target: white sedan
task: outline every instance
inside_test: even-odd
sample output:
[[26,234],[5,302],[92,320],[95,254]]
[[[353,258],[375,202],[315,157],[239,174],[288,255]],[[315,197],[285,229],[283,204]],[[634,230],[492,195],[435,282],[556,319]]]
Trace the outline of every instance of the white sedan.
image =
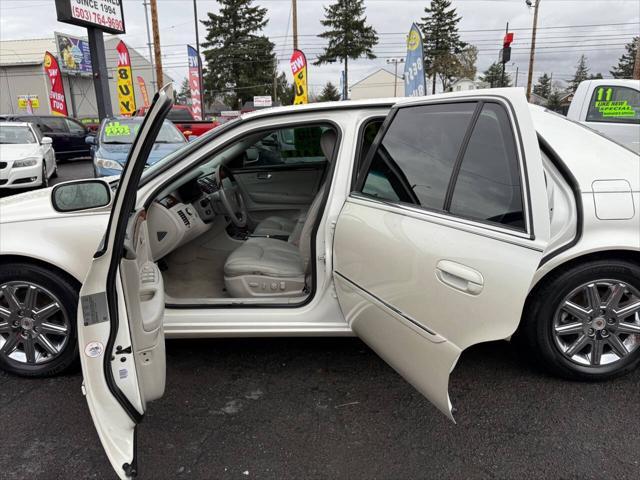
[[106,453],[121,479],[136,474],[135,431],[150,401],[162,397],[165,386],[165,337],[358,335],[445,414],[453,419],[448,392],[448,378],[462,352],[473,344],[515,337],[538,363],[564,378],[602,380],[626,373],[640,364],[640,160],[637,154],[566,118],[527,104],[522,89],[481,90],[417,98],[316,104],[272,109],[250,114],[217,128],[150,167],[144,168],[159,128],[171,105],[172,91],[167,86],[157,96],[142,125],[119,181],[85,180],[0,200],[0,367],[24,375],[48,375],[65,369],[80,354],[87,402]]
[[43,137],[39,130],[30,123],[16,122],[0,122],[0,188],[9,188],[13,189],[35,187],[48,187],[50,177],[57,175],[57,167],[55,154],[52,144],[52,139],[48,137]]

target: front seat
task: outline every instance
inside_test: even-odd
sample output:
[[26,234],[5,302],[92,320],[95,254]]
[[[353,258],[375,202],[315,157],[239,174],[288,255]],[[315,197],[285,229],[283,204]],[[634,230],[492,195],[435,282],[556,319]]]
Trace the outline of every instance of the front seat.
[[[241,246],[231,253],[225,262],[224,271],[225,290],[234,298],[289,296],[303,295],[306,282],[305,278],[310,268],[312,232],[323,202],[325,190],[330,187],[326,179],[320,188],[303,221],[296,224],[291,232],[287,242],[275,238],[251,237]],[[323,151],[329,163],[333,160],[333,151],[337,141],[337,135],[332,131],[325,131],[321,139]]]
[[[271,216],[261,221],[253,231],[253,235],[260,236],[281,237],[288,238],[297,229],[301,228],[307,217],[309,211],[303,211],[298,217],[293,219],[279,216]],[[334,148],[337,141],[337,136],[334,130],[328,130],[322,133],[320,140],[320,146],[325,157],[330,166]],[[322,196],[324,184],[319,189],[315,199]]]

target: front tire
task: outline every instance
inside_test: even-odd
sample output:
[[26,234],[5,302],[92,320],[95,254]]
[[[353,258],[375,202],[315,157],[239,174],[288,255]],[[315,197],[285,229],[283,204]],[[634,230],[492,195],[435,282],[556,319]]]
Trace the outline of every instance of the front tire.
[[49,179],[47,175],[47,169],[46,162],[47,161],[43,160],[42,167],[42,171],[41,176],[42,174],[41,188],[48,188],[49,184]]
[[0,368],[10,373],[27,377],[48,377],[64,372],[75,362],[78,356],[76,322],[76,312],[78,300],[78,289],[65,278],[57,273],[28,263],[2,264],[0,271]]
[[599,260],[578,265],[552,276],[541,285],[527,304],[521,332],[530,351],[548,370],[562,377],[575,380],[600,381],[624,375],[640,365],[640,267],[632,262],[621,260]]

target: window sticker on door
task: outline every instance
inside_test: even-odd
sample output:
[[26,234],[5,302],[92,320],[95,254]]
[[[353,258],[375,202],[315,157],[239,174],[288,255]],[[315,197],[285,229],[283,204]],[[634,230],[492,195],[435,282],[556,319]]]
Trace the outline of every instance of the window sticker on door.
[[622,100],[616,101],[612,100],[613,89],[610,87],[606,88],[604,87],[600,87],[595,98],[594,106],[603,117],[635,117],[636,113],[633,107],[629,105],[628,100]]
[[81,303],[84,325],[87,326],[109,321],[109,317],[108,310],[106,292],[95,293],[97,294],[86,295],[81,297]]

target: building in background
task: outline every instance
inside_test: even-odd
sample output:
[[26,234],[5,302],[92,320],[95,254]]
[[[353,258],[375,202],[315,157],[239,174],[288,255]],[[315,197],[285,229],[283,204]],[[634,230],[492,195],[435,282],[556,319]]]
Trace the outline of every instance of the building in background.
[[453,82],[447,91],[454,92],[472,90],[482,89],[489,88],[489,84],[477,80],[473,80],[468,78],[461,78]]
[[[44,71],[43,64],[45,52],[48,51],[59,57],[59,53],[54,36],[49,38],[37,39],[0,41],[0,113],[27,113],[24,101],[17,102],[28,95],[37,98],[38,107],[33,109],[33,114],[50,114],[49,95],[49,80]],[[90,76],[67,75],[63,73],[63,82],[69,115],[77,117],[98,117],[93,81]],[[119,115],[118,104],[116,70],[118,57],[116,47],[120,40],[118,36],[105,35],[104,41],[109,72],[109,83],[111,95],[111,101],[115,115]],[[128,45],[133,75],[144,78],[150,96],[155,92],[155,87],[152,83],[152,67],[150,62],[133,48]],[[136,102],[138,106],[144,105],[144,100],[137,82],[134,86]],[[164,78],[167,83],[174,81],[164,72]]]
[[350,86],[350,100],[364,99],[383,98],[398,96],[404,97],[404,82],[402,76],[397,76],[387,70],[380,68],[359,81]]

